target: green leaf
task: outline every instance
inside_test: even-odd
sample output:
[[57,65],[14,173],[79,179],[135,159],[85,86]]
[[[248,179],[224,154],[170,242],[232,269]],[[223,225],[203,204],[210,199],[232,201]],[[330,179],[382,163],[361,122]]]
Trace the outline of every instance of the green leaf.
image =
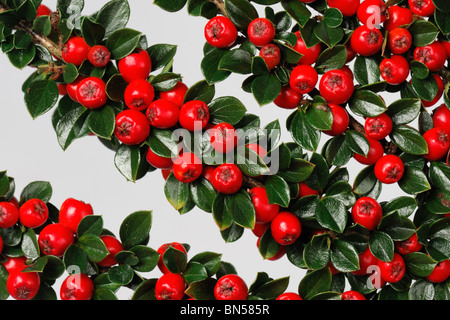
[[181,182],[171,173],[167,179],[164,187],[164,191],[167,199],[172,206],[177,210],[183,208],[189,199],[189,185]]
[[40,251],[38,242],[36,234],[33,229],[29,228],[26,232],[24,232],[21,244],[21,248],[24,254],[27,258],[34,259],[38,258],[40,255]]
[[185,103],[189,101],[196,100],[200,100],[206,103],[207,104],[211,102],[215,95],[215,86],[213,85],[208,84],[205,80],[203,80],[196,83],[189,88],[185,95],[184,102]]
[[176,53],[177,49],[177,45],[163,44],[157,44],[150,46],[147,50],[151,59],[152,63],[152,71],[154,71],[164,67],[169,64],[174,57]]
[[80,12],[83,10],[84,6],[84,0],[58,0],[56,6],[57,9],[61,12],[61,16],[66,19],[70,17],[75,12]]
[[228,197],[229,201],[228,206],[233,217],[233,221],[240,226],[244,228],[248,228],[253,229],[255,225],[255,210],[252,202],[250,197],[246,191],[242,189],[235,194]]
[[259,176],[265,174],[269,173],[269,169],[267,166],[258,154],[249,148],[238,147],[236,157],[237,164],[239,168],[245,175],[253,177]]
[[450,240],[450,218],[444,218],[433,222],[429,228],[428,233],[428,242],[426,246],[427,251],[431,258],[439,262],[450,258],[450,248],[448,244]]
[[321,132],[315,129],[307,120],[306,115],[302,110],[298,110],[295,115],[291,122],[290,129],[291,134],[295,142],[296,142],[303,148],[307,150],[314,151],[316,150],[320,142]]
[[315,167],[315,165],[308,161],[301,159],[293,158],[290,163],[289,168],[283,170],[278,173],[279,176],[283,178],[288,182],[301,182],[306,180],[311,174]]
[[99,109],[92,110],[86,120],[89,127],[92,132],[98,136],[105,139],[110,139],[114,132],[115,124],[115,111],[111,106],[107,105]]
[[450,185],[450,167],[447,165],[441,162],[432,162],[430,165],[430,172],[429,174],[430,178],[430,182],[435,186],[440,189],[447,189]]
[[241,121],[245,114],[247,110],[243,103],[238,99],[229,95],[224,97],[220,97],[215,99],[208,105],[210,114],[210,122],[214,124],[218,124],[224,122],[234,125]]
[[258,13],[254,6],[246,0],[225,0],[224,2],[226,13],[227,11],[228,16],[232,22],[236,25],[238,29],[247,30],[248,26],[254,19],[258,18]]
[[301,1],[293,0],[282,1],[282,5],[284,9],[299,25],[303,27],[308,21],[311,16],[311,13],[304,3],[299,2]]
[[333,120],[333,115],[330,108],[328,106],[325,101],[320,101],[314,103],[310,105],[306,111],[306,118],[309,124],[318,130],[330,130],[332,126]]
[[432,74],[429,74],[427,78],[421,79],[419,78],[414,75],[412,76],[411,83],[414,90],[419,96],[422,99],[428,101],[432,101],[436,96],[438,92],[438,86],[436,81]]
[[219,65],[222,58],[228,50],[224,50],[216,48],[211,49],[203,58],[201,62],[201,69],[202,73],[206,80],[210,85],[220,82],[226,79],[232,73],[229,71],[219,70]]
[[347,219],[348,215],[345,206],[337,199],[330,197],[323,197],[317,205],[316,212],[315,212],[317,220],[322,227],[330,229],[336,232],[342,233],[344,230],[347,223]]
[[154,3],[155,4],[164,10],[170,12],[176,12],[182,9],[185,5],[187,1],[188,0],[155,0]]
[[274,176],[269,176],[265,183],[265,186],[269,203],[277,204],[283,207],[288,207],[290,200],[290,189],[288,183],[282,178],[276,175],[272,175]]
[[174,88],[181,79],[181,76],[178,74],[169,72],[165,72],[157,75],[153,77],[152,78],[150,82],[156,91],[163,92],[168,91]]
[[434,284],[424,279],[419,279],[413,283],[408,293],[408,296],[410,300],[433,300],[435,293]]
[[212,210],[213,218],[215,222],[218,226],[221,231],[222,231],[230,227],[233,223],[232,214],[228,205],[229,203],[227,200],[228,196],[222,193],[218,193],[215,198],[213,202]]
[[147,246],[141,245],[138,245],[131,247],[130,251],[134,253],[134,254],[139,260],[137,264],[133,266],[133,269],[139,272],[147,272],[151,271],[156,267],[160,257],[159,253],[155,250]]
[[429,70],[427,66],[423,63],[419,61],[415,60],[414,60],[410,62],[410,65],[411,71],[414,76],[415,77],[421,79],[425,79],[427,78],[429,74]]
[[131,29],[127,28],[123,28],[116,31],[109,36],[106,42],[106,46],[111,53],[111,59],[119,60],[129,55],[135,50],[139,43],[142,33],[138,31]]
[[41,34],[44,36],[48,36],[50,33],[52,28],[50,18],[49,16],[39,16],[41,17],[37,17],[33,22],[33,30],[40,34]]
[[434,269],[437,264],[438,263],[424,253],[420,252],[413,252],[408,254],[403,257],[407,268],[408,272],[415,276],[420,277],[427,277]]
[[39,199],[46,203],[50,201],[53,192],[52,187],[50,183],[45,181],[36,181],[30,183],[24,187],[20,195],[19,203],[22,204],[31,199]]
[[252,57],[248,51],[239,48],[237,49],[233,49],[226,52],[222,57],[219,63],[218,68],[220,70],[227,71],[240,74],[247,74],[251,73]]
[[117,30],[124,28],[127,24],[130,16],[130,8],[129,4],[127,0],[112,0],[107,3],[102,7],[98,13],[96,18],[96,22],[102,25],[105,29],[105,38],[109,38],[109,36]]
[[66,150],[74,140],[78,138],[83,127],[85,121],[87,117],[88,113],[86,108],[80,105],[75,105],[75,107],[60,117],[57,122],[55,130],[57,135],[58,142],[62,149]]
[[77,243],[83,250],[86,254],[89,260],[95,263],[101,261],[108,256],[109,252],[106,247],[106,246],[100,237],[96,235],[92,234],[85,234],[78,239]]
[[187,263],[187,257],[185,253],[177,249],[170,246],[164,253],[162,257],[164,264],[168,269],[170,272],[175,273],[181,273],[186,269]]
[[422,135],[415,129],[411,127],[407,126],[395,126],[391,132],[390,136],[393,142],[403,151],[410,154],[419,155],[428,154],[428,147],[426,142]]
[[85,234],[92,234],[97,235],[99,236],[103,230],[103,220],[101,216],[93,215],[88,215],[83,218],[80,222],[77,229],[77,236],[81,236]]
[[286,277],[278,279],[268,281],[251,291],[251,296],[258,299],[268,300],[269,299],[275,299],[287,289],[289,282],[289,277]]
[[36,80],[38,81],[33,81],[25,95],[25,102],[28,110],[33,119],[35,119],[40,116],[44,114],[53,108],[57,102],[59,97],[59,93],[56,82],[52,80]]
[[150,230],[152,225],[152,211],[137,211],[127,216],[120,225],[119,234],[122,243],[125,249],[131,248],[138,245],[143,244],[149,237]]
[[347,146],[355,153],[365,156],[369,153],[370,145],[366,137],[362,134],[354,130],[347,130],[345,135],[346,143],[347,141]]
[[264,74],[256,77],[252,82],[251,88],[253,95],[260,106],[263,106],[273,102],[277,98],[281,91],[282,84],[275,74]]
[[197,207],[204,211],[208,212],[212,212],[212,205],[214,200],[216,196],[216,192],[213,186],[208,180],[204,178],[200,178],[190,184],[190,191],[192,199]]
[[263,259],[269,259],[273,258],[276,254],[280,252],[281,245],[277,242],[276,242],[271,233],[270,228],[267,228],[266,230],[260,238],[259,242],[258,249]]
[[329,7],[331,8],[326,9],[324,13],[324,21],[327,26],[331,28],[335,28],[341,25],[341,24],[343,20],[343,16],[341,12],[338,9]]
[[388,108],[387,113],[390,117],[395,125],[403,125],[407,124],[411,122],[417,118],[420,112],[421,107],[421,103],[420,99],[408,98],[404,98],[406,99],[401,99],[394,102],[390,104]]
[[306,274],[300,282],[299,285],[298,291],[300,295],[303,299],[308,300],[315,296],[315,295],[319,294],[328,290],[331,284],[332,280],[332,276],[329,268],[322,268],[324,269],[316,270]]
[[425,46],[434,42],[439,32],[439,31],[434,24],[426,20],[417,20],[410,25],[409,30],[413,38],[413,45],[417,47],[421,47]]
[[413,222],[406,217],[400,216],[398,212],[391,213],[393,214],[384,215],[379,225],[378,229],[384,232],[390,236],[394,241],[402,241],[406,240],[412,236],[415,232],[416,228]]
[[321,22],[317,23],[314,29],[314,33],[318,39],[319,39],[324,43],[330,48],[332,48],[342,40],[344,36],[344,32],[342,28],[338,27],[329,27],[324,20],[323,22]]
[[379,231],[374,231],[369,239],[369,246],[370,250],[375,257],[383,261],[388,262],[392,261],[394,254],[394,243],[391,237],[387,234],[383,232]]
[[108,273],[108,277],[112,283],[113,283],[120,286],[125,286],[130,283],[133,279],[134,274],[132,269],[130,265],[124,264],[125,265],[114,266],[109,269]]
[[312,240],[305,246],[303,253],[303,257],[308,268],[308,269],[317,270],[324,268],[328,265],[329,261],[329,246],[328,244],[329,240],[328,235],[320,235],[316,236],[313,236]]
[[352,111],[358,115],[363,116],[370,117],[374,117],[379,115],[386,111],[386,106],[384,102],[379,95],[371,91],[367,90],[356,90],[353,95],[349,102],[349,106]]
[[439,10],[435,10],[434,15],[435,22],[438,27],[443,34],[447,34],[447,36],[450,32],[450,20],[448,15],[446,12]]
[[330,70],[337,69],[341,69],[345,64],[347,56],[345,46],[341,45],[336,45],[331,48],[326,48],[328,49],[322,51],[319,55],[314,66],[319,72],[326,72]]
[[331,242],[330,258],[333,265],[336,269],[342,272],[350,272],[354,271],[359,270],[359,257],[357,251],[353,245],[345,241],[337,239]]
[[413,195],[424,192],[431,189],[429,182],[423,170],[411,167],[405,167],[405,171],[402,177],[398,183],[399,187],[405,192],[409,194],[413,194]]
[[94,22],[94,21],[87,17],[84,17],[82,21],[81,28],[82,35],[88,45],[91,46],[99,45],[103,44],[103,40],[105,36],[105,31],[106,33],[104,26],[99,23]]
[[114,162],[116,167],[123,176],[129,181],[136,181],[139,170],[140,164],[142,160],[140,147],[136,146],[132,146],[124,144],[121,144],[114,157]]
[[63,261],[69,273],[74,270],[76,269],[83,273],[87,270],[89,262],[86,254],[81,247],[77,246],[78,245],[71,244],[66,250],[63,257]]
[[378,62],[372,57],[362,56],[358,55],[355,60],[354,67],[354,75],[356,79],[360,85],[368,85],[379,81],[381,75]]

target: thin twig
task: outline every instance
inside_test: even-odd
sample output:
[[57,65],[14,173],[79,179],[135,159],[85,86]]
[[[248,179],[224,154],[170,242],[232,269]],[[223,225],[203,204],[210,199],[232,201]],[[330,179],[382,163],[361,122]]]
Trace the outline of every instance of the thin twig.
[[222,0],[207,0],[210,2],[214,4],[215,4],[219,11],[223,16],[228,17],[228,15],[225,8],[224,1]]

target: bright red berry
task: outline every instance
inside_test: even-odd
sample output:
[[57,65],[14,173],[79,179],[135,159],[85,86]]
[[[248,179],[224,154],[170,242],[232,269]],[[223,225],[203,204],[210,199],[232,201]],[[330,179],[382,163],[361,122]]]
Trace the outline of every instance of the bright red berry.
[[263,235],[267,230],[270,226],[270,223],[255,223],[255,225],[253,229],[252,228],[252,232],[255,236],[259,238],[263,236]]
[[400,281],[403,277],[405,273],[406,268],[405,263],[401,255],[395,252],[393,258],[390,262],[381,261],[383,260],[378,260],[377,266],[379,267],[380,271],[380,275],[383,280],[390,283],[394,283]]
[[214,288],[214,295],[217,300],[246,300],[248,295],[248,288],[245,282],[242,278],[237,275],[233,274],[229,274],[223,276],[219,278]]
[[173,127],[177,124],[179,119],[180,111],[179,107],[174,103],[167,100],[162,99],[158,99],[152,102],[151,102],[146,111],[146,115],[151,126],[163,129],[167,129]]
[[210,137],[210,142],[213,149],[217,152],[224,154],[228,153],[234,150],[237,145],[238,139],[237,133],[232,125],[228,123],[220,123],[215,125],[212,129],[208,130]]
[[359,20],[362,24],[367,25],[374,27],[379,25],[385,21],[386,19],[387,12],[385,4],[382,0],[363,0],[357,10],[357,16]]
[[301,95],[311,92],[315,87],[318,81],[318,73],[314,68],[309,65],[299,65],[295,67],[292,71],[290,75],[289,83],[291,88],[296,92]]
[[435,72],[441,69],[445,65],[447,53],[444,47],[438,40],[426,46],[420,47],[416,47],[414,51],[414,59],[425,64],[431,72]]
[[289,85],[284,85],[281,89],[280,93],[274,101],[274,104],[279,107],[285,109],[293,109],[298,107],[301,100],[303,96],[292,89]]
[[247,30],[247,34],[250,41],[256,46],[261,47],[269,43],[274,39],[276,32],[275,28],[272,22],[265,18],[258,18],[251,21],[249,25]]
[[296,31],[295,34],[297,37],[297,41],[293,49],[302,55],[302,56],[297,63],[298,64],[302,64],[311,65],[315,63],[322,50],[321,45],[320,43],[314,45],[310,47],[307,47],[306,44],[302,38],[300,31]]
[[442,261],[437,263],[437,264],[431,273],[431,274],[426,277],[426,279],[434,283],[440,283],[446,281],[450,276],[450,260],[446,260]]
[[367,300],[360,292],[349,290],[351,291],[346,291],[342,293],[341,298],[341,300]]
[[146,116],[141,112],[137,110],[133,109],[129,109],[120,112],[116,117],[115,130],[115,134],[119,141],[125,144],[130,145],[137,145],[145,141],[148,136],[150,132],[150,125],[148,120]]
[[450,128],[450,110],[444,103],[434,110],[433,115],[433,126],[444,130]]
[[298,184],[299,188],[299,192],[298,193],[297,198],[299,198],[312,195],[318,195],[321,193],[317,190],[315,190],[309,187],[306,183],[307,182],[301,182],[299,183]]
[[105,245],[109,253],[107,257],[106,257],[101,261],[96,264],[102,267],[110,267],[116,264],[117,264],[117,262],[115,258],[116,255],[124,249],[122,244],[118,239],[113,236],[109,235],[101,235],[100,237],[103,242]]
[[381,62],[379,67],[380,69],[382,78],[388,83],[393,85],[397,85],[403,83],[407,78],[409,74],[410,70],[409,64],[407,60],[403,56],[399,55],[393,55],[389,58],[384,58]]
[[10,228],[16,224],[19,220],[19,209],[13,204],[9,202],[0,202],[0,228],[4,228],[5,229]]
[[9,274],[13,273],[14,272],[19,272],[24,269],[28,267],[27,262],[27,258],[24,256],[21,256],[17,257],[5,257],[6,261],[2,263],[3,266]]
[[338,105],[333,104],[329,104],[329,108],[330,108],[333,115],[333,120],[331,129],[323,131],[326,134],[332,136],[336,136],[341,134],[345,132],[347,129],[349,125],[349,116],[345,108],[342,107]]
[[227,163],[219,166],[215,169],[213,175],[211,183],[216,190],[221,193],[226,194],[233,194],[240,190],[243,182],[243,176],[241,171],[237,165],[229,163]]
[[76,102],[78,102],[77,91],[78,86],[81,81],[87,78],[83,76],[78,76],[76,80],[71,83],[68,83],[66,86],[67,93],[72,100]]
[[170,272],[167,267],[164,263],[163,256],[166,251],[170,248],[173,248],[180,251],[186,255],[187,255],[187,252],[185,248],[181,243],[176,242],[172,242],[170,243],[166,243],[159,247],[157,251],[160,255],[158,262],[158,267],[163,274],[165,274],[170,273]]
[[365,25],[363,25],[356,28],[351,36],[350,43],[353,50],[357,53],[363,56],[369,56],[373,55],[379,51],[382,47],[383,43],[383,36],[380,30],[376,28],[370,28]]
[[106,86],[105,82],[101,79],[96,77],[89,77],[80,81],[77,86],[77,100],[80,104],[89,109],[96,109],[102,107],[107,102],[108,98],[106,92]]
[[421,100],[423,105],[426,107],[430,107],[435,105],[441,98],[443,94],[444,90],[444,84],[442,78],[438,75],[440,74],[432,74],[432,75],[436,81],[436,82],[438,86],[438,91],[436,95],[431,101]]
[[249,192],[250,197],[251,195],[252,202],[255,209],[256,219],[256,223],[268,223],[272,221],[279,212],[280,208],[278,204],[273,204],[269,203],[269,202],[266,190],[264,187],[253,187]]
[[89,49],[88,58],[89,61],[94,67],[101,68],[105,67],[110,61],[111,57],[111,53],[110,52],[105,46],[101,45],[97,45]]
[[68,94],[67,89],[67,84],[63,83],[59,83],[57,84],[58,90],[59,95],[64,96]]
[[173,162],[171,158],[166,158],[155,154],[149,147],[146,155],[146,159],[150,165],[151,165],[156,168],[161,169],[171,169],[173,166]]
[[68,276],[63,282],[60,289],[60,294],[61,300],[76,300],[80,301],[85,300],[90,300],[94,293],[94,284],[91,278],[85,274],[81,273],[73,274]]
[[388,37],[388,42],[387,42],[389,50],[394,54],[398,55],[406,53],[410,48],[412,44],[412,36],[410,32],[405,28],[397,27],[390,31],[389,30]]
[[349,17],[354,15],[357,11],[360,4],[360,0],[328,0],[327,2],[330,8],[331,7],[340,10],[343,15]]
[[189,131],[197,131],[201,130],[205,128],[209,121],[210,117],[209,109],[206,103],[200,100],[193,100],[183,104],[180,110],[179,118],[179,122],[181,126],[185,129]]
[[286,292],[281,294],[275,299],[278,300],[303,300],[299,294],[292,292]]
[[374,168],[374,172],[377,179],[381,182],[385,184],[390,184],[398,182],[402,178],[405,169],[404,164],[400,157],[396,155],[392,154],[387,154],[380,158],[376,163]]
[[147,108],[152,102],[155,96],[154,88],[147,80],[143,79],[137,79],[129,83],[126,88],[124,94],[124,100],[127,107],[131,109],[143,110]]
[[224,16],[216,16],[208,21],[206,25],[205,24],[204,34],[206,41],[212,46],[218,48],[227,48],[234,44],[237,38],[238,34],[237,28],[232,21],[228,18]]
[[183,278],[180,274],[174,273],[166,273],[159,278],[156,283],[155,288],[156,300],[182,300],[184,296],[184,292],[186,288],[185,282]]
[[397,252],[403,255],[405,255],[414,252],[419,252],[423,247],[423,246],[418,240],[417,234],[415,233],[407,239],[403,241],[396,241],[395,244],[395,248]]
[[52,12],[50,8],[42,4],[40,4],[37,9],[37,17],[44,16],[49,16]]
[[408,0],[408,3],[411,10],[414,14],[424,17],[428,17],[433,15],[436,9],[436,8],[432,0]]
[[281,51],[280,49],[277,45],[270,43],[263,46],[260,51],[259,54],[264,60],[266,63],[269,70],[271,70],[278,66],[281,60]]
[[381,140],[388,136],[391,132],[393,128],[393,123],[390,117],[385,113],[379,115],[374,117],[368,117],[365,121],[364,127],[367,137],[377,140]]
[[450,41],[442,40],[440,40],[440,42],[443,46],[447,54],[447,59],[449,59],[450,57]]
[[118,65],[119,71],[126,82],[130,83],[134,80],[139,79],[147,79],[152,69],[152,64],[151,59],[147,51],[142,49],[138,49],[133,53],[119,60]]
[[178,81],[176,85],[172,89],[167,91],[163,91],[159,93],[159,97],[162,99],[167,100],[174,103],[180,108],[183,104],[184,99],[187,91],[188,91],[188,89],[187,85],[180,81]]
[[62,257],[69,246],[74,243],[74,234],[72,230],[64,225],[60,223],[55,223],[45,226],[40,233],[38,238],[38,242],[41,252],[46,255],[52,255],[58,257]]
[[384,23],[384,28],[388,31],[390,31],[398,27],[402,26],[406,26],[412,23],[413,19],[412,11],[410,9],[401,7],[397,5],[393,5],[393,6],[388,7],[388,18]]
[[46,203],[39,199],[30,199],[20,206],[19,213],[19,219],[22,225],[28,228],[36,228],[41,226],[47,221],[49,213]]
[[246,147],[247,148],[253,151],[257,154],[258,154],[261,159],[265,159],[263,158],[268,154],[267,149],[258,144],[254,143],[249,143],[251,144],[247,144]]
[[188,183],[194,181],[201,176],[203,169],[202,161],[198,156],[193,153],[185,152],[176,159],[174,160],[173,165],[173,173],[176,179],[184,183]]
[[374,256],[370,250],[369,246],[367,246],[367,247],[363,253],[359,254],[359,263],[360,267],[358,271],[353,271],[352,274],[360,276],[369,274],[371,270],[371,268],[377,265],[377,263],[378,259]]
[[289,245],[295,242],[300,235],[302,230],[300,221],[298,217],[292,213],[285,211],[281,211],[271,222],[271,229],[272,235],[275,241],[282,245]]
[[8,277],[6,282],[6,286],[7,290],[11,297],[17,300],[29,300],[36,296],[39,290],[40,286],[40,277],[38,272],[21,272],[19,271],[10,273]]
[[358,224],[364,227],[370,231],[374,230],[378,225],[383,215],[381,206],[375,199],[365,196],[367,197],[362,197],[358,199],[352,209],[351,213],[353,222]]
[[83,218],[89,215],[94,215],[93,209],[91,205],[82,201],[71,198],[67,198],[62,204],[60,208],[59,215],[59,222],[69,228],[74,232],[72,233],[77,233],[77,229],[80,222]]
[[335,69],[326,72],[321,78],[319,84],[319,90],[322,97],[330,104],[334,104],[339,105],[345,103],[352,96],[354,89],[354,85],[352,80],[345,72],[341,70]]
[[384,150],[382,145],[379,141],[366,136],[370,146],[368,154],[366,156],[355,153],[353,156],[359,163],[367,165],[371,165],[376,163],[383,155],[384,154]]
[[449,150],[450,146],[450,138],[449,134],[446,130],[439,128],[432,128],[425,132],[423,135],[428,147],[428,154],[424,155],[425,159],[431,161],[435,161],[439,160],[445,156]]
[[62,52],[62,57],[65,62],[73,64],[76,66],[80,66],[88,57],[89,52],[91,48],[82,37],[76,36],[70,38],[64,46]]

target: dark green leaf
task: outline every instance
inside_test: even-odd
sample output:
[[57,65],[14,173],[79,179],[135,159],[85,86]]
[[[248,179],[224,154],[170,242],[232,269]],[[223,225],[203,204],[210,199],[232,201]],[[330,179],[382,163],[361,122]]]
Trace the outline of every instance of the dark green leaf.
[[119,234],[122,243],[125,249],[133,247],[141,244],[148,239],[150,231],[152,224],[152,211],[137,211],[127,216],[123,221],[120,226]]
[[57,102],[59,97],[59,93],[56,82],[52,80],[38,80],[33,82],[25,95],[25,101],[29,112],[33,119],[35,119],[40,116],[47,112],[53,108]]

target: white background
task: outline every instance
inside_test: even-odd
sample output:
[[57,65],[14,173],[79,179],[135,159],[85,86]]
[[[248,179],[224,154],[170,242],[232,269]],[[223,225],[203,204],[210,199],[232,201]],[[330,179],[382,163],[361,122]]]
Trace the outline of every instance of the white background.
[[[164,243],[176,241],[191,244],[190,257],[199,252],[211,251],[223,254],[223,260],[232,263],[249,286],[259,271],[266,271],[273,279],[290,276],[289,291],[297,291],[298,284],[305,271],[295,267],[285,257],[277,261],[264,261],[256,248],[256,237],[248,229],[238,242],[225,244],[211,215],[198,209],[182,215],[173,209],[165,198],[163,190],[164,181],[159,170],[134,183],[127,182],[114,166],[113,152],[104,147],[94,136],[75,141],[65,152],[58,145],[55,133],[51,125],[51,112],[33,121],[25,108],[21,85],[32,72],[29,68],[21,71],[11,66],[6,55],[0,55],[0,170],[8,170],[8,175],[14,177],[17,185],[17,195],[30,182],[38,180],[50,181],[53,188],[52,203],[59,207],[66,198],[73,197],[92,204],[95,214],[103,216],[105,227],[118,235],[119,225],[127,215],[138,210],[153,210],[153,223],[149,246],[156,249]],[[178,44],[178,48],[173,71],[182,74],[185,83],[189,86],[203,79],[200,69],[204,42],[203,29],[207,19],[189,16],[184,9],[177,13],[167,13],[149,1],[129,0],[132,12],[128,27],[141,31],[147,35],[149,45],[160,43]],[[293,111],[280,109],[272,104],[260,108],[251,95],[242,91],[241,86],[244,76],[233,76],[216,86],[216,97],[234,95],[246,105],[248,111],[259,115],[264,125],[278,118],[283,127],[286,117]],[[86,1],[84,14],[88,15],[99,9],[108,1],[104,0]],[[126,289],[119,291],[119,299],[129,299],[132,292]],[[352,161],[349,167],[353,177],[360,169]],[[399,187],[393,186],[384,191],[392,197]],[[43,1],[53,10],[56,5],[56,0]],[[160,277],[160,270],[155,270],[147,277]],[[284,131],[282,140],[289,141],[291,136]],[[263,17],[263,7],[255,4]],[[277,12],[280,6],[272,6]]]

